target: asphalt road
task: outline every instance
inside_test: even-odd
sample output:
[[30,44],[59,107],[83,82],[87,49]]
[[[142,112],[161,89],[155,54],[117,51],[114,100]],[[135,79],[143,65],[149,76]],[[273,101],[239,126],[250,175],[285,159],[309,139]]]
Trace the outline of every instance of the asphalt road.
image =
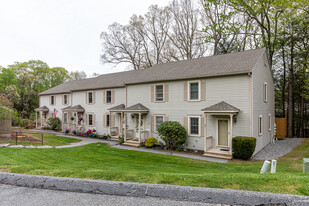
[[78,205],[87,206],[113,206],[117,205],[124,206],[161,206],[165,205],[174,206],[213,206],[216,204],[199,203],[195,202],[179,201],[169,200],[157,198],[148,198],[130,197],[111,195],[92,194],[84,193],[71,192],[32,188],[22,187],[7,185],[0,184],[0,205],[7,206],[54,206],[58,205],[73,206],[80,206]]

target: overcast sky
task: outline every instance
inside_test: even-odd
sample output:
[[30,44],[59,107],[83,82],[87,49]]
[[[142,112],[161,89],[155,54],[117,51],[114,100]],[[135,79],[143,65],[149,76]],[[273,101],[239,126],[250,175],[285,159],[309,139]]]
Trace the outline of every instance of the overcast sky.
[[44,61],[51,67],[59,66],[65,68],[70,71],[83,70],[88,74],[97,73],[101,74],[119,71],[126,69],[123,65],[115,68],[109,65],[103,65],[99,59],[102,49],[100,37],[100,33],[107,30],[107,27],[114,22],[118,22],[122,24],[128,23],[130,17],[134,14],[143,14],[147,12],[150,5],[155,4],[162,6],[166,6],[169,0],[0,0],[0,66],[5,67],[17,61],[21,62],[31,60],[31,59]]

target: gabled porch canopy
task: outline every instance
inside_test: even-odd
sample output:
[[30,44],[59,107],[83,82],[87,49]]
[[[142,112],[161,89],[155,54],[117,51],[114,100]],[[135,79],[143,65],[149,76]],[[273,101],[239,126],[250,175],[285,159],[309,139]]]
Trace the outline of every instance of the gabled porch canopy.
[[41,112],[39,111],[44,112],[49,112],[49,110],[47,106],[43,106],[35,109],[36,112]]
[[237,108],[223,101],[220,102],[211,106],[207,107],[201,110],[205,113],[215,113],[226,114],[226,115],[230,114],[234,114],[234,115],[240,112],[241,111]]
[[86,111],[85,110],[81,105],[77,105],[75,106],[69,106],[62,109],[63,111],[74,112],[82,113]]
[[125,105],[123,104],[119,104],[121,105],[118,105],[114,107],[107,109],[111,112],[124,112],[125,108]]
[[129,113],[148,113],[149,111],[149,109],[143,105],[139,103],[134,105],[133,105],[124,109],[124,112]]

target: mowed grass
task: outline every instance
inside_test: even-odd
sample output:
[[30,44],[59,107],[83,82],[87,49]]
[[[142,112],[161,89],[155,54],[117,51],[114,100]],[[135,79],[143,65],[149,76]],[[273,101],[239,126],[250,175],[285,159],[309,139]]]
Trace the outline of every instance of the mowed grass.
[[[43,145],[53,146],[57,146],[68,145],[68,144],[81,141],[81,140],[74,138],[64,137],[56,136],[55,134],[49,133],[43,133]],[[42,137],[41,133],[37,132],[29,131],[26,130],[25,135],[31,136],[32,137],[40,141],[40,142],[35,141],[31,141],[27,140],[28,141],[18,141],[17,144],[19,145],[30,146],[28,145],[37,146],[41,146],[42,144],[41,139],[42,141]],[[16,144],[16,141],[14,140],[6,142],[14,145]]]
[[157,154],[111,148],[103,143],[96,143],[74,148],[56,149],[38,149],[16,148],[0,148],[0,170],[8,172],[41,175],[95,179],[152,183],[182,185],[205,187],[235,189],[258,191],[281,193],[304,195],[309,195],[309,174],[302,174],[302,157],[309,157],[309,138],[304,143],[288,155],[278,160],[277,170],[277,174],[259,174],[263,161],[244,161],[234,160],[227,164],[207,162],[198,160]]

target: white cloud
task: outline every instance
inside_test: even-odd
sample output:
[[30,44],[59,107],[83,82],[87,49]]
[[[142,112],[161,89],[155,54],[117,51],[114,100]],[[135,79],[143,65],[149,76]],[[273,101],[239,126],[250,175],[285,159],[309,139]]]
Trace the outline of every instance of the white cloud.
[[110,65],[102,65],[99,60],[101,49],[100,33],[107,29],[108,25],[117,22],[124,24],[128,22],[130,17],[134,14],[143,14],[147,12],[148,8],[151,4],[156,4],[163,6],[168,4],[168,0],[124,0],[120,1],[102,0],[55,0],[51,1],[35,0],[12,0],[8,1],[1,0],[0,5],[0,65],[5,67],[17,61],[27,61],[31,59],[39,59],[47,63],[52,67],[57,66],[65,67],[68,71],[83,70],[88,74],[97,73],[109,73],[124,70],[127,66],[118,66],[115,68]]

